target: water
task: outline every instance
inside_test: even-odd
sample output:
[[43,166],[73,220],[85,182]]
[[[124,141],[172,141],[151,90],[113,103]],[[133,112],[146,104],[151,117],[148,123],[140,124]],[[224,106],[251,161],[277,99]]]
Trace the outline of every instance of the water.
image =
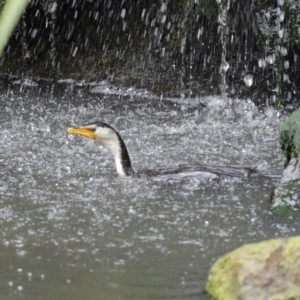
[[116,177],[112,155],[93,141],[66,134],[67,127],[88,122],[94,119],[101,119],[119,130],[127,145],[135,170],[160,168],[187,163],[203,163],[217,165],[251,166],[275,175],[281,172],[284,161],[279,147],[278,129],[283,119],[277,111],[271,110],[266,114],[255,107],[251,101],[235,101],[214,97],[198,99],[155,99],[127,94],[97,94],[75,87],[64,92],[53,93],[34,87],[24,87],[21,94],[15,85],[14,90],[1,92],[0,111],[1,129],[0,140],[0,226],[0,299],[152,299],[209,299],[203,291],[209,268],[218,257],[245,243],[260,241],[265,239],[300,234],[299,216],[283,217],[270,213],[268,200],[276,179],[258,179],[202,183],[196,177],[181,183],[172,184],[133,179],[121,179]]

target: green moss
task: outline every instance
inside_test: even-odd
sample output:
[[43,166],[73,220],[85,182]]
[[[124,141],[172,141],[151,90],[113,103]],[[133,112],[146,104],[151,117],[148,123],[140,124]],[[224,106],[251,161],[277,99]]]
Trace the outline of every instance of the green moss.
[[292,210],[298,208],[299,210],[299,201],[298,201],[300,190],[300,181],[298,178],[297,180],[293,180],[287,183],[281,184],[274,190],[274,194],[272,198],[272,205],[271,207],[273,211],[279,214],[284,215],[290,215],[290,214]]
[[205,289],[214,299],[219,300],[260,299],[265,299],[266,293],[270,300],[276,300],[299,299],[300,292],[298,275],[300,263],[300,236],[269,240],[258,243],[245,245],[225,255],[216,261],[210,270],[208,282]]
[[291,207],[289,206],[291,205],[286,204],[280,205],[273,208],[272,210],[276,215],[283,216],[288,217],[286,216],[291,216],[296,214],[294,210],[293,211]]

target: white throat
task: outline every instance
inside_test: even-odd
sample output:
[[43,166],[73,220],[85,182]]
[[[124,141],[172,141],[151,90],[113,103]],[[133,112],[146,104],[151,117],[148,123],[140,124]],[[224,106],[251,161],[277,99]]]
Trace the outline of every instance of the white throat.
[[119,138],[116,133],[112,130],[108,128],[102,128],[101,131],[101,136],[100,134],[96,135],[99,136],[95,139],[102,145],[110,150],[113,154],[115,162],[117,174],[121,177],[125,177],[127,176],[126,171],[124,167],[122,156],[122,149]]

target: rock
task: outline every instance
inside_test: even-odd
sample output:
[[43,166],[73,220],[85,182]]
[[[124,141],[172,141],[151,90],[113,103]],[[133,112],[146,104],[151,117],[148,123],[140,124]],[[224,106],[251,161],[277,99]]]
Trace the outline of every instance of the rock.
[[291,158],[288,164],[285,168],[282,175],[280,182],[276,188],[275,187],[274,193],[272,199],[272,208],[276,208],[275,209],[287,207],[296,209],[300,209],[300,165],[299,158]]
[[300,108],[291,114],[291,115],[282,125],[280,129],[280,138],[281,148],[286,158],[286,162],[284,170],[280,181],[278,185],[275,189],[271,200],[272,202],[272,208],[287,208],[300,209],[300,140]]
[[295,300],[300,299],[300,236],[287,238],[275,239],[253,244],[245,245],[227,254],[219,259],[212,267],[209,273],[208,283],[205,288],[208,293],[215,299],[220,300],[257,300],[261,299],[268,300]]

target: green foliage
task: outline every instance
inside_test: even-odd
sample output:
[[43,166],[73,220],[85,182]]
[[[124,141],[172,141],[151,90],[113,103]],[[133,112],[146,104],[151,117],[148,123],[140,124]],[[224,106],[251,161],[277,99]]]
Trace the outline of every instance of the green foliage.
[[282,2],[282,6],[272,7],[265,3],[266,7],[262,8],[259,13],[256,14],[257,23],[256,27],[256,31],[258,39],[261,43],[265,43],[268,52],[282,51],[277,47],[278,45],[283,46],[290,47],[295,44],[300,45],[300,37],[298,33],[298,30],[300,26],[300,2],[297,0],[286,0]]
[[298,109],[290,115],[290,116],[282,125],[280,129],[280,138],[281,148],[286,158],[288,163],[292,157],[299,157],[300,151],[300,109]]
[[300,154],[300,108],[291,114],[282,125],[280,129],[280,138],[281,148],[286,158],[286,162],[285,167],[281,180],[279,184],[274,191],[272,198],[272,209],[275,209],[276,212],[281,214],[288,213],[289,208],[294,209],[296,208],[299,209],[300,182],[299,174],[300,174],[299,162]]
[[217,13],[217,6],[216,1],[204,0],[180,0],[170,1],[170,0],[166,2],[166,3],[168,7],[168,12],[181,17],[182,20],[188,16],[192,14],[193,11],[205,16],[209,19],[211,18],[215,18]]
[[287,10],[286,14],[288,15],[288,21],[286,25],[286,31],[288,38],[288,44],[289,46],[293,46],[295,44],[299,46],[300,44],[300,37],[299,33],[300,21],[300,2],[298,1],[291,1],[291,0],[287,2],[286,7],[287,5]]
[[291,207],[290,205],[286,204],[282,205],[279,205],[275,207],[272,207],[272,209],[273,213],[279,216],[290,217],[288,216],[293,216],[297,214]]
[[261,5],[262,9],[256,15],[257,24],[256,25],[256,32],[258,41],[265,47],[265,51],[268,58],[267,60],[271,65],[274,64],[274,70],[276,71],[277,99],[277,106],[279,106],[282,95],[282,90],[284,66],[284,57],[288,54],[288,49],[296,45],[300,46],[300,36],[298,32],[300,25],[300,2],[297,0],[277,0],[277,7],[271,6],[275,4],[268,1],[262,1]]

